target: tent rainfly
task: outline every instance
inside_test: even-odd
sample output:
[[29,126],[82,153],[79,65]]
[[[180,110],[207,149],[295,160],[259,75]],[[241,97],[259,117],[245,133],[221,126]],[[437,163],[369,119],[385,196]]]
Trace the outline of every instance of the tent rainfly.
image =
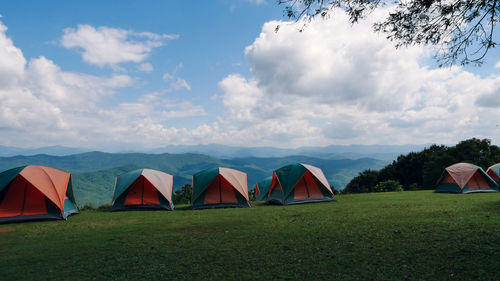
[[173,210],[174,206],[172,198],[173,186],[173,176],[169,174],[160,171],[149,169],[137,169],[120,175],[116,178],[111,210],[112,211],[139,210],[153,209],[162,210]]
[[436,184],[435,192],[454,193],[492,192],[498,191],[498,186],[492,178],[486,174],[483,169],[475,165],[467,163],[459,163],[446,167]]
[[500,163],[498,163],[496,164],[491,166],[487,169],[486,173],[500,186]]
[[59,219],[65,219],[72,214],[78,213],[72,187],[71,174],[51,167],[29,165],[15,168],[0,173],[0,223],[16,222],[36,220]]
[[272,178],[273,177],[268,177],[256,183],[254,188],[255,192],[255,201],[263,201],[267,199],[265,198],[269,190],[271,184]]
[[205,170],[193,175],[193,209],[215,208],[234,207],[250,207],[247,183],[247,174],[230,168],[215,168]]
[[321,169],[310,165],[297,163],[285,166],[273,172],[271,180],[265,179],[257,184],[256,197],[261,200],[265,200],[270,204],[279,204],[283,205],[315,202],[330,201],[334,200],[332,191],[326,178]]

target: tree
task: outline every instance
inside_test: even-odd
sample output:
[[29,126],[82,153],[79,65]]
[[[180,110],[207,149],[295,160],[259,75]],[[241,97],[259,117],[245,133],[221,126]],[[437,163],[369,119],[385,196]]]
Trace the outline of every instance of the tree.
[[379,172],[375,170],[366,170],[358,174],[358,176],[352,179],[344,189],[343,193],[347,194],[348,193],[362,193],[373,192],[373,189],[378,182],[378,178]]
[[491,144],[491,140],[487,139],[480,140],[476,138],[466,140],[462,141],[457,144],[457,145],[438,152],[433,153],[426,162],[423,167],[423,171],[424,185],[426,186],[433,187],[444,169],[445,168],[453,164],[460,162],[464,162],[477,165],[485,169],[494,164],[500,162],[500,147]]
[[388,180],[386,181],[380,182],[374,187],[374,191],[377,192],[385,192],[398,191],[402,191],[404,190],[402,186],[398,181],[392,180]]
[[449,147],[442,145],[433,145],[419,152],[412,152],[405,155],[401,155],[394,161],[379,171],[365,170],[356,177],[351,180],[342,193],[352,193],[375,192],[387,191],[392,188],[394,182],[402,185],[405,190],[433,189],[437,181],[445,168],[453,164],[461,162],[465,162],[477,165],[485,169],[494,164],[500,162],[500,147],[491,144],[491,140],[487,139],[479,139],[474,138],[462,141],[456,145]]
[[494,29],[499,20],[500,8],[500,0],[396,0],[392,1],[376,0],[278,0],[278,5],[284,5],[284,14],[291,19],[309,21],[315,17],[328,17],[337,8],[343,9],[348,15],[351,23],[355,23],[376,9],[385,6],[389,3],[396,3],[395,7],[384,21],[374,23],[374,31],[385,33],[387,38],[395,42],[396,47],[427,44],[437,46],[436,58],[440,66],[456,64],[458,63],[463,65],[471,63],[478,65],[482,64],[488,51],[498,45],[493,38]]
[[185,183],[181,188],[180,190],[175,191],[174,196],[174,204],[190,204],[192,203],[193,189],[190,183]]
[[340,194],[339,190],[337,189],[332,185],[330,187],[334,195],[336,195]]
[[249,197],[250,201],[255,201],[256,195],[256,189],[254,188],[252,189],[250,189],[249,192]]

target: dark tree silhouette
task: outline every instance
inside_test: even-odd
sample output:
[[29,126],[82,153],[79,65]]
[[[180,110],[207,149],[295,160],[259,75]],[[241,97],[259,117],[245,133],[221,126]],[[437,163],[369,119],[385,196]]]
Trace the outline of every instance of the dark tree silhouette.
[[395,9],[391,11],[385,20],[374,24],[374,31],[385,33],[387,38],[395,42],[396,47],[414,45],[429,44],[437,47],[436,58],[440,66],[456,64],[482,64],[488,51],[497,45],[493,36],[496,25],[499,21],[500,7],[499,0],[413,0],[401,1],[395,0],[391,1],[375,0],[278,0],[278,5],[283,5],[285,15],[291,19],[308,21],[315,17],[328,17],[337,7],[343,10],[348,14],[351,23],[355,23],[376,9],[391,3],[396,5]]
[[364,171],[354,178],[351,181],[342,192],[345,193],[360,193],[377,191],[376,186],[382,182],[393,181],[399,182],[405,190],[429,189],[433,189],[443,170],[450,165],[460,162],[464,162],[474,164],[486,169],[490,166],[496,163],[500,163],[500,147],[491,144],[491,140],[473,138],[459,142],[456,146],[433,145],[419,152],[412,152],[405,155],[401,155],[394,161],[379,171],[369,170]]
[[191,204],[193,193],[193,189],[190,183],[185,183],[181,188],[180,190],[175,191],[174,196],[174,204]]

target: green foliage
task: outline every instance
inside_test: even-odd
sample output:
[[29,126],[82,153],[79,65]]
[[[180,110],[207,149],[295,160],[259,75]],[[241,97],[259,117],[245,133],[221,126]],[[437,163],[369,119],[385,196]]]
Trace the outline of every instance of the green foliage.
[[251,188],[250,190],[249,188],[249,197],[250,201],[255,201],[256,195],[256,190],[255,188]]
[[374,191],[377,192],[383,192],[402,191],[404,190],[402,186],[399,182],[392,180],[385,180],[387,181],[380,182],[374,187]]
[[331,189],[334,195],[336,195],[340,194],[340,191],[337,189],[332,185],[333,186],[330,186]]
[[433,145],[419,152],[412,152],[406,155],[401,155],[394,162],[380,170],[379,172],[370,170],[362,172],[347,185],[344,193],[353,193],[372,192],[377,184],[390,180],[399,182],[405,190],[429,189],[433,189],[437,181],[446,167],[459,162],[465,162],[477,165],[484,169],[496,163],[500,162],[500,147],[492,145],[490,140],[473,138],[468,140],[463,141],[452,147]]
[[409,185],[407,189],[409,191],[415,191],[419,189],[419,188],[418,184],[414,183],[413,183]]
[[488,139],[479,140],[481,139],[472,138],[461,142],[456,145],[437,152],[430,155],[423,168],[424,185],[430,187],[434,186],[439,178],[444,168],[458,162],[464,162],[474,164],[485,169],[494,164],[500,162],[500,148],[497,146],[491,145],[491,141]]
[[[386,18],[374,24],[374,30],[385,34],[387,38],[394,41],[397,47],[433,44],[439,52],[435,53],[440,65],[464,64],[473,63],[480,65],[489,50],[497,45],[494,34],[499,20],[500,4],[495,0],[476,1],[472,0],[451,1],[435,0],[396,0],[392,1],[372,0],[278,0],[279,5],[284,5],[284,15],[296,20],[305,19],[305,26],[312,18],[320,16],[326,19],[335,9],[344,10],[348,16],[351,23],[355,23],[364,18],[374,10],[384,7],[387,2],[393,2],[395,6]],[[278,24],[276,31],[280,30]]]
[[175,205],[180,204],[190,204],[192,203],[193,189],[190,183],[185,183],[181,188],[181,189],[174,192],[174,203]]
[[195,211],[177,209],[173,211],[108,212],[84,211],[63,221],[50,221],[0,225],[0,264],[2,280],[257,280],[498,280],[498,270],[500,235],[500,193],[466,195],[436,194],[429,191],[376,193],[337,196],[337,202],[309,204]]
[[356,177],[352,179],[342,192],[346,194],[351,193],[362,193],[373,192],[374,187],[378,182],[378,178],[379,172],[374,170],[369,169],[362,172]]

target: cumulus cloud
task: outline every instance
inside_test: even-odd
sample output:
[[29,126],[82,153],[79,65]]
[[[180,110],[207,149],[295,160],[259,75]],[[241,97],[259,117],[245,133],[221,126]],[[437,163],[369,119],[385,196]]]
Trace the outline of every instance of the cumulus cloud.
[[191,87],[187,81],[181,78],[176,76],[177,69],[183,68],[181,63],[176,69],[173,74],[167,73],[165,73],[162,77],[164,81],[169,83],[169,86],[168,91],[178,90],[183,89],[185,89],[189,91],[191,90]]
[[12,40],[6,36],[7,27],[4,24],[0,23],[0,57],[2,58],[0,61],[0,85],[3,85],[3,87],[7,87],[14,84],[23,76],[24,72],[24,65],[27,63],[20,49],[16,48],[13,44]]
[[137,67],[138,72],[139,71],[146,72],[152,72],[154,69],[152,64],[150,63],[143,63],[141,64]]
[[[493,120],[497,120],[500,116],[492,107],[500,106],[497,97],[500,90],[500,78],[496,76],[484,78],[466,71],[459,67],[440,69],[430,68],[423,63],[428,57],[428,50],[418,47],[396,50],[392,43],[372,31],[371,24],[375,19],[383,17],[384,13],[376,13],[370,19],[351,26],[343,13],[338,10],[331,19],[315,19],[300,33],[296,23],[272,21],[265,23],[259,36],[245,51],[250,67],[251,77],[245,78],[238,74],[228,75],[218,84],[226,111],[225,122],[239,125],[241,139],[248,139],[258,131],[260,143],[298,145],[344,143],[451,143],[469,137],[498,137],[499,132],[485,129],[494,127]],[[281,27],[278,33],[274,31],[277,25]]]
[[[120,74],[104,77],[63,71],[56,63],[42,56],[27,62],[22,53],[6,35],[6,26],[0,22],[0,83],[0,127],[3,145],[24,146],[38,146],[58,144],[73,146],[81,145],[91,147],[103,145],[116,146],[122,144],[159,146],[171,141],[195,139],[200,133],[185,129],[179,129],[168,125],[169,119],[206,115],[204,108],[188,101],[178,101],[165,98],[165,92],[148,93],[126,102],[116,102],[119,88],[134,86],[134,79],[127,75]],[[155,34],[141,34],[150,38],[155,38]],[[115,101],[110,103],[109,98]]]
[[81,51],[82,57],[85,62],[101,67],[110,66],[114,68],[119,68],[119,63],[132,62],[139,63],[145,60],[154,48],[162,46],[165,40],[178,38],[178,35],[158,34],[147,32],[137,32],[130,30],[121,29],[102,26],[96,28],[90,25],[82,24],[74,28],[66,28],[61,40],[61,44],[66,48],[75,48]]

